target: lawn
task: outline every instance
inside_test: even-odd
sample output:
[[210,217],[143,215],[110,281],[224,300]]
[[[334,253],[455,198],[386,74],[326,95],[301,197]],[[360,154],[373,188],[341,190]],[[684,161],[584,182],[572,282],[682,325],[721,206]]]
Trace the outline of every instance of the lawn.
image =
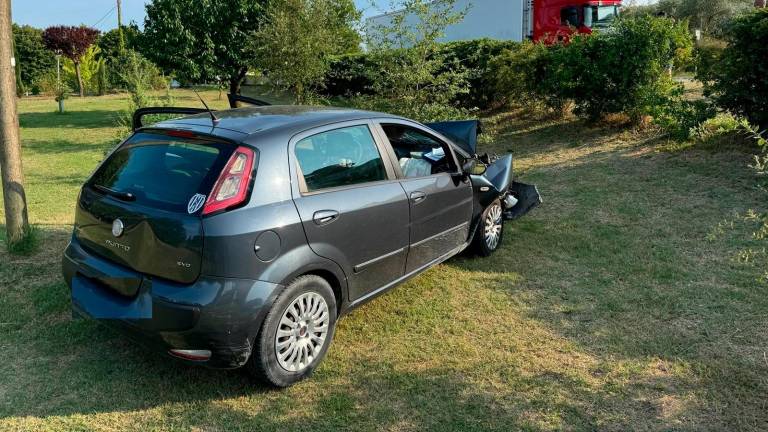
[[[90,322],[71,319],[68,291],[60,276],[59,260],[68,239],[78,188],[114,141],[116,113],[127,104],[123,96],[67,100],[68,114],[54,114],[54,101],[28,98],[20,102],[24,162],[30,215],[44,237],[38,254],[17,258],[0,251],[0,430],[134,430],[481,431],[768,430],[768,300],[763,247],[753,235],[759,225],[749,211],[768,212],[765,196],[755,189],[748,149],[692,147],[677,153],[663,151],[666,143],[650,134],[587,126],[576,120],[544,121],[512,113],[496,114],[489,119],[501,133],[499,141],[483,150],[514,153],[521,179],[538,184],[546,202],[529,216],[506,227],[504,248],[489,259],[455,258],[357,310],[341,321],[328,357],[312,379],[280,392],[265,387],[237,371],[216,371],[186,366],[146,350],[111,330]],[[177,103],[196,104],[191,93],[177,92]],[[215,106],[225,106],[214,91],[204,95]]]

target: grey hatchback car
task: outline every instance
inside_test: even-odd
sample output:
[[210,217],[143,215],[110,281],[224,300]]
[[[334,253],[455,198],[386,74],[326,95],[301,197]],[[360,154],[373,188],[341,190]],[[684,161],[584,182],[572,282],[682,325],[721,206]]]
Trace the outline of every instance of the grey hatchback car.
[[513,181],[511,156],[478,158],[474,153],[478,122],[446,122],[429,126],[391,115],[347,109],[267,105],[196,114],[143,127],[138,120],[133,135],[113,150],[85,183],[78,197],[73,235],[63,257],[63,274],[71,290],[73,313],[121,328],[161,351],[187,362],[217,368],[245,368],[275,386],[287,386],[310,375],[322,360],[331,343],[339,316],[469,247],[482,257],[493,253],[502,241],[504,220],[519,217],[541,201],[535,187]]

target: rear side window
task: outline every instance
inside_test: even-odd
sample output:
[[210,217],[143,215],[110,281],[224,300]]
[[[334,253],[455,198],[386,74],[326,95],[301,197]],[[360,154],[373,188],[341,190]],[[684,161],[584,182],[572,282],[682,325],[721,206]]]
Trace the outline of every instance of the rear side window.
[[368,126],[361,125],[333,130],[308,137],[298,142],[295,147],[295,153],[308,193],[329,188],[348,186],[387,179],[386,171],[380,154]]
[[231,144],[202,139],[177,137],[158,133],[137,133],[110,156],[92,177],[88,184],[97,189],[108,190],[117,194],[131,194],[137,203],[166,210],[187,212],[190,199],[197,194],[205,195],[209,193],[219,173],[236,147]]

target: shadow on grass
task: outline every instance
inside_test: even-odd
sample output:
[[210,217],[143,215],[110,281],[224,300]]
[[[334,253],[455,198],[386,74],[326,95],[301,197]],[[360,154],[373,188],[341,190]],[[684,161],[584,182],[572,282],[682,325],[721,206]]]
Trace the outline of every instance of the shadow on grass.
[[91,153],[95,151],[105,152],[115,146],[114,142],[105,141],[97,144],[85,144],[81,142],[65,139],[49,139],[51,140],[40,141],[28,140],[23,142],[24,151],[30,153],[46,155],[71,154],[78,153]]
[[90,110],[86,111],[67,111],[62,114],[55,112],[32,112],[22,113],[19,115],[20,127],[25,128],[79,128],[88,129],[108,127],[113,127],[116,123],[120,114],[114,110]]

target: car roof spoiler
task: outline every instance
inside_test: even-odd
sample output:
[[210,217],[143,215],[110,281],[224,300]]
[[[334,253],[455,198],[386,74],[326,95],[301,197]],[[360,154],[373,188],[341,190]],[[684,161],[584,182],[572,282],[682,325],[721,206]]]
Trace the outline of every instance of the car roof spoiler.
[[425,125],[449,138],[459,147],[471,156],[476,154],[477,148],[478,136],[481,132],[481,124],[479,120],[465,120],[461,121],[450,121],[430,123],[426,123]]
[[191,115],[203,113],[208,113],[209,111],[203,108],[170,107],[147,107],[138,109],[133,113],[132,120],[132,129],[135,131],[143,127],[143,117],[148,115],[167,114],[174,114]]
[[267,106],[272,105],[265,101],[240,95],[229,94],[227,95],[231,108],[238,108],[238,102],[240,102],[251,105],[256,106]]
[[[210,112],[204,108],[178,107],[146,107],[137,109],[133,114],[132,119],[132,129],[135,131],[143,127],[143,118],[148,115],[171,114],[192,115]],[[231,107],[237,107],[238,102],[256,106],[266,106],[271,105],[267,102],[262,100],[239,95],[228,94],[227,96]]]

